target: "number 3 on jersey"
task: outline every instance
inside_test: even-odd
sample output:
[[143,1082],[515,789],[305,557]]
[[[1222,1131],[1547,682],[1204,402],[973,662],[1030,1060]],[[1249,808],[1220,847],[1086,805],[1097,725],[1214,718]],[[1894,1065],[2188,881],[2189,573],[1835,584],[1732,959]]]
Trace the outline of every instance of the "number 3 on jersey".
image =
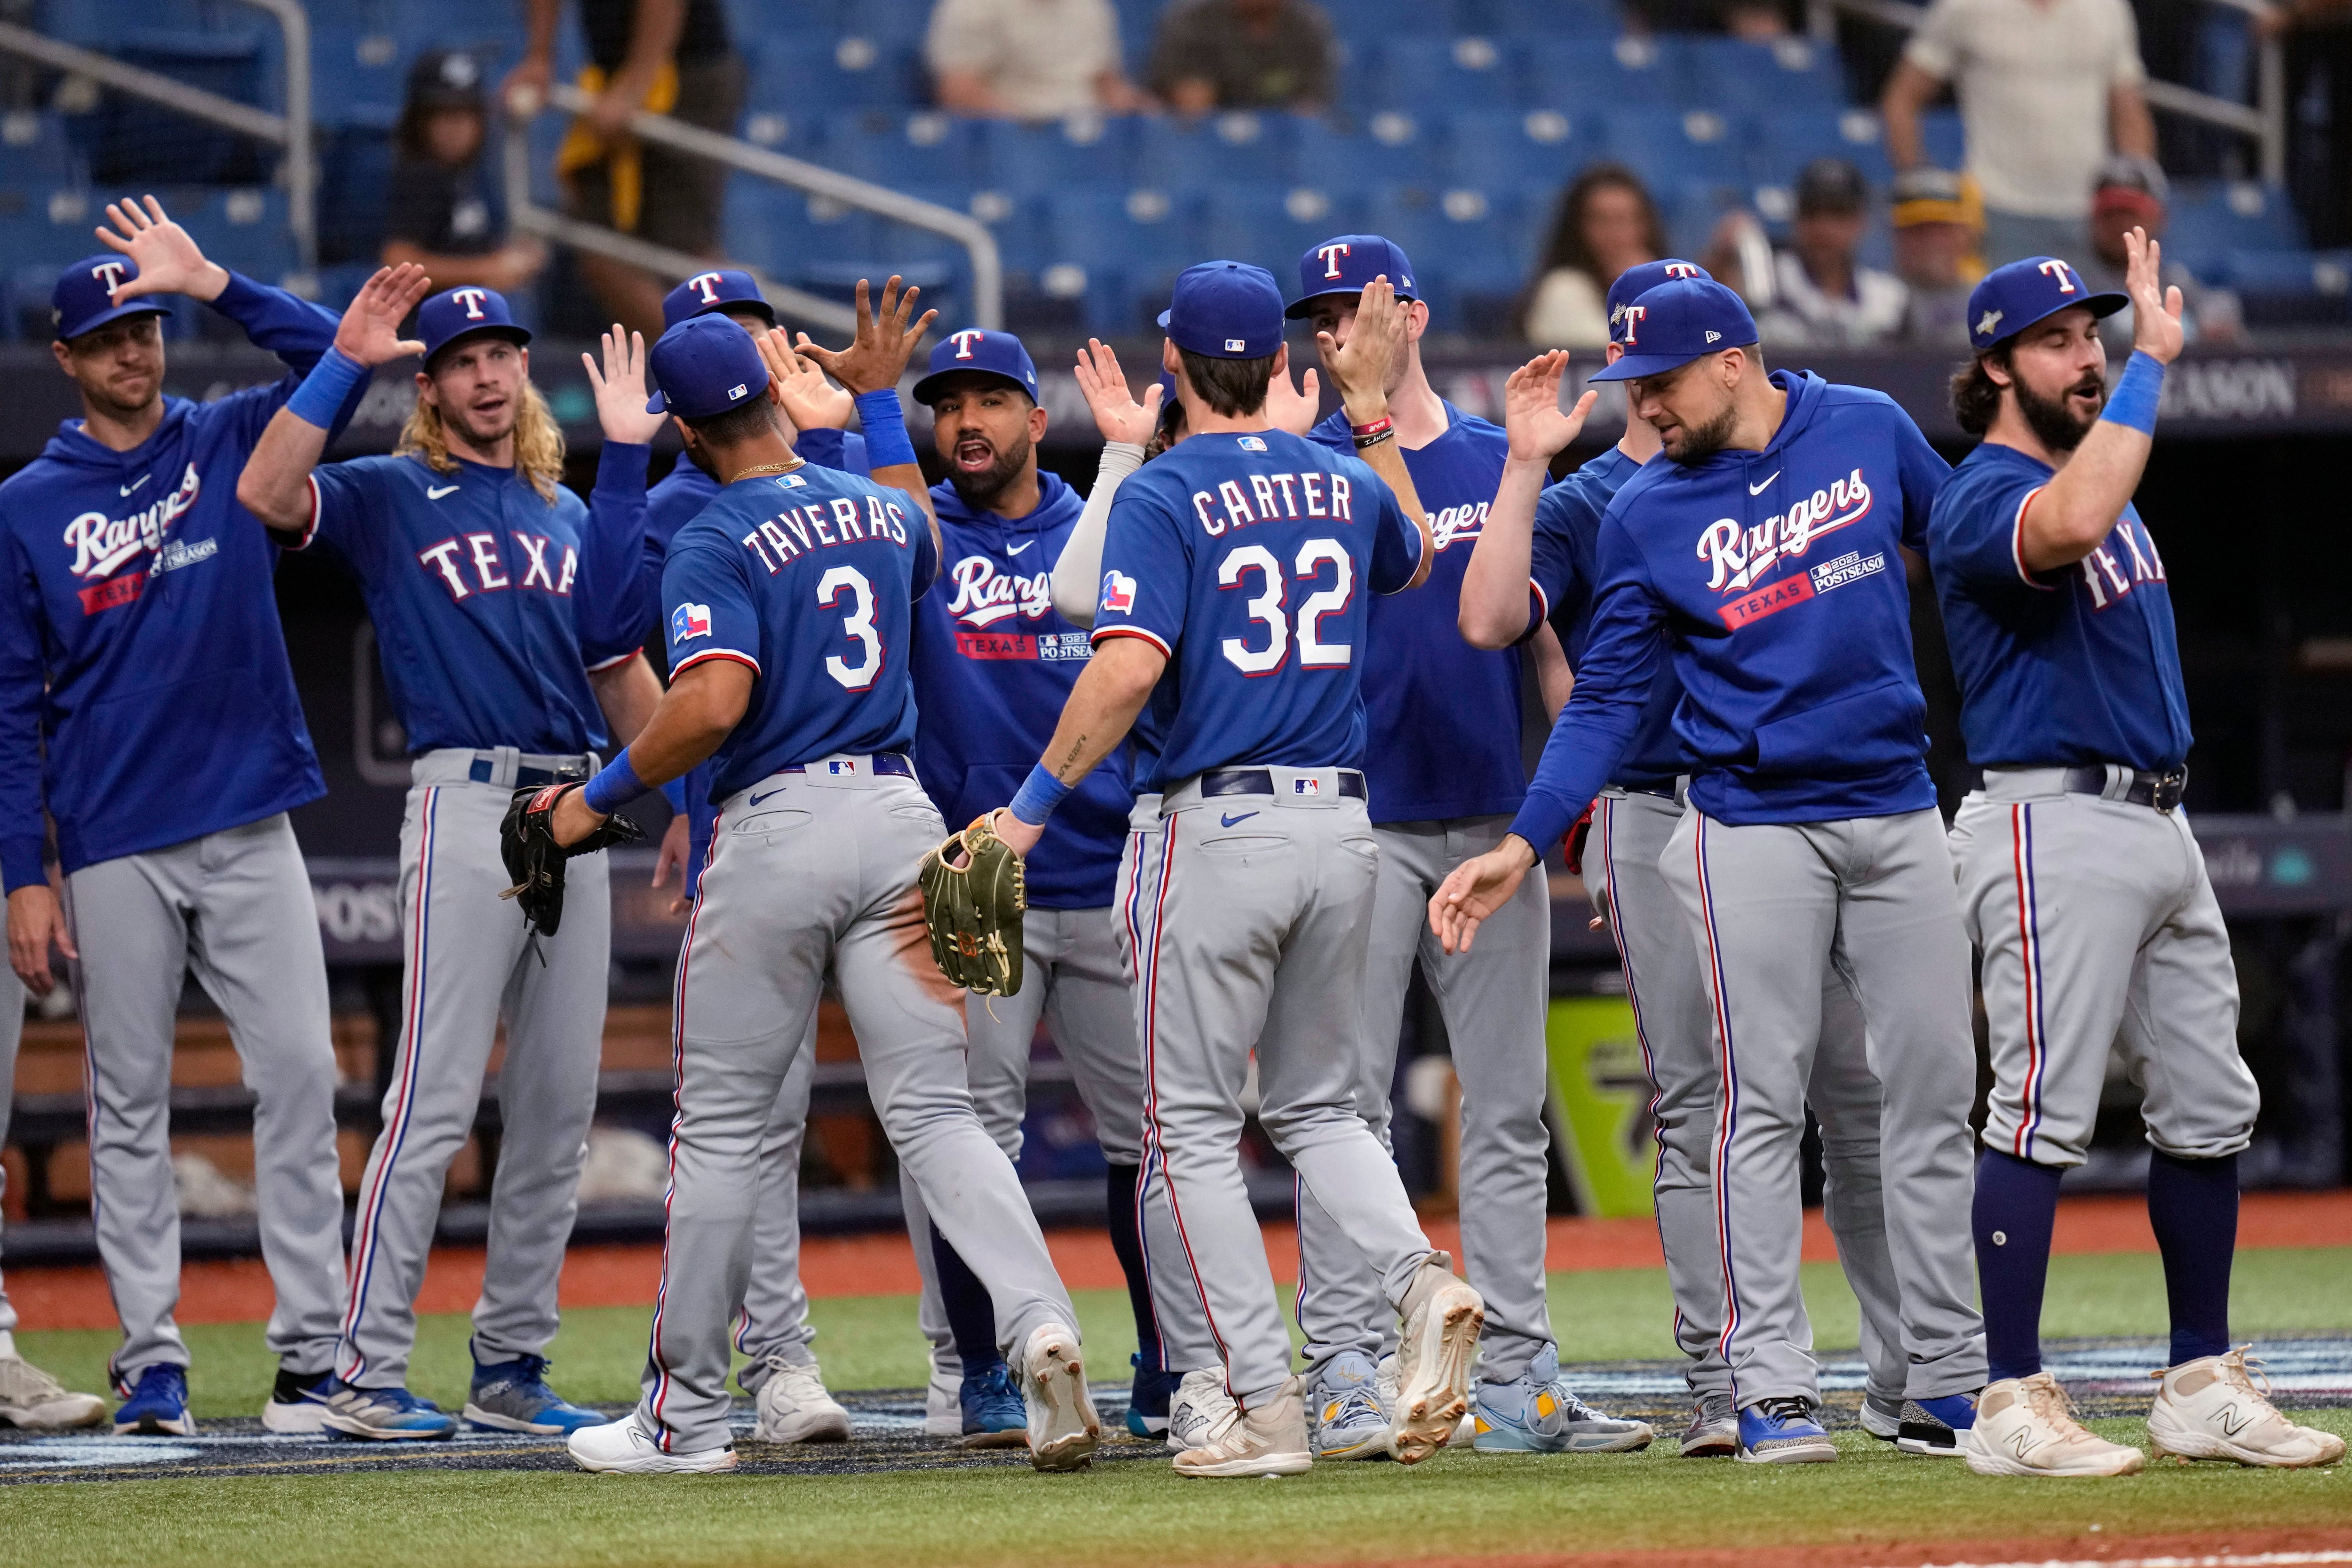
[[1251,621],[1268,629],[1265,646],[1252,649],[1249,636],[1223,639],[1222,653],[1237,669],[1253,677],[1273,673],[1282,667],[1295,636],[1302,668],[1330,668],[1349,665],[1352,656],[1349,643],[1324,642],[1320,625],[1325,617],[1346,611],[1353,594],[1353,561],[1337,539],[1321,538],[1304,540],[1295,556],[1293,580],[1304,586],[1316,583],[1328,565],[1332,570],[1330,584],[1309,593],[1297,607],[1295,633],[1286,613],[1286,578],[1280,562],[1267,547],[1252,543],[1229,551],[1219,563],[1218,580],[1221,590],[1239,587],[1245,573],[1255,573],[1257,591],[1244,605]]
[[827,674],[851,692],[869,689],[883,665],[883,648],[875,621],[876,601],[869,580],[856,568],[845,565],[832,568],[824,573],[817,587],[818,604],[828,609],[837,604],[845,591],[851,600],[842,627],[845,635],[861,647],[859,661],[853,664],[837,654],[828,655],[824,663]]

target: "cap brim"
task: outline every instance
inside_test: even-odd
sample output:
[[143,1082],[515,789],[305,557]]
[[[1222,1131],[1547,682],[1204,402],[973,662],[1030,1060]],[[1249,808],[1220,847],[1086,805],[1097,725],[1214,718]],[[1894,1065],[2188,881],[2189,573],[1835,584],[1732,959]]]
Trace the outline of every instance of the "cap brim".
[[668,412],[668,408],[665,395],[657,389],[648,400],[645,407],[645,412],[651,414],[657,414]]
[[[1294,320],[1302,319],[1311,313],[1314,303],[1320,298],[1339,296],[1360,298],[1361,288],[1328,290],[1305,297],[1286,308],[1285,319]],[[1397,298],[1410,302],[1417,301],[1417,292],[1409,288],[1399,288],[1395,291]]]
[[58,340],[68,342],[115,321],[140,315],[167,316],[171,313],[168,308],[155,301],[152,296],[141,296],[129,304],[113,307],[77,325],[73,333],[58,333]]
[[1156,319],[1156,324],[1164,330],[1170,327],[1172,309],[1160,312]]
[[777,319],[773,308],[763,298],[736,298],[719,300],[705,306],[696,311],[688,319],[709,315],[746,311],[759,315],[772,327],[775,325]]
[[910,391],[912,401],[929,407],[945,384],[958,377],[979,378],[1010,386],[1036,402],[1036,390],[1017,378],[999,371],[974,368],[960,368],[935,372],[918,382]]
[[2065,310],[2079,308],[2088,308],[2094,319],[2103,319],[2130,307],[2131,301],[2127,294],[2113,291],[2103,291],[2085,296],[2083,299],[2067,301],[2037,317],[2021,323],[1984,347],[1988,348],[2012,338]]
[[[1687,356],[1674,354],[1629,354],[1587,377],[1587,382],[1622,382],[1665,372],[1706,357],[1706,353]],[[1727,343],[1720,346],[1724,349],[1748,346]]]
[[532,335],[528,329],[510,324],[491,324],[467,329],[453,335],[430,350],[425,357],[427,366],[448,350],[467,341],[481,337],[499,337],[520,346],[527,346],[532,340]]

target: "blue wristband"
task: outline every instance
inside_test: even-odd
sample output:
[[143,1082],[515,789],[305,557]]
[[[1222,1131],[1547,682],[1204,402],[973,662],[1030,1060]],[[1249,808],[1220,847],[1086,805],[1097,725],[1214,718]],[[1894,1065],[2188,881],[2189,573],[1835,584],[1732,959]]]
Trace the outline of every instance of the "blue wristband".
[[1043,827],[1055,809],[1072,791],[1073,786],[1062,783],[1043,763],[1034,768],[1008,808],[1016,819],[1032,827]]
[[2108,398],[2101,417],[2152,437],[2158,416],[2165,367],[2144,351],[2134,351]]
[[370,370],[331,345],[288,401],[285,407],[301,420],[321,429],[331,429],[351,392],[370,377]]
[[625,747],[583,789],[583,802],[600,814],[609,815],[649,792],[652,788],[641,781],[631,764],[628,748]]
[[870,470],[919,462],[905,423],[904,414],[895,387],[857,394],[855,402],[863,428]]
[[688,809],[684,777],[671,780],[660,787],[660,790],[674,814],[684,814]]

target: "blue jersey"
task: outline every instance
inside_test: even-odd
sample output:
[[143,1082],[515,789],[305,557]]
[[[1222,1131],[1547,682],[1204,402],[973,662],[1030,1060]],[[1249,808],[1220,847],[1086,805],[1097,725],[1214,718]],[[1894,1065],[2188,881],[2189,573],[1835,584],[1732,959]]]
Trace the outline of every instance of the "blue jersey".
[[903,752],[913,740],[916,710],[908,654],[912,601],[930,585],[938,563],[926,517],[912,497],[863,478],[809,465],[790,474],[737,480],[673,538],[662,585],[672,677],[709,659],[731,659],[751,667],[756,678],[747,711],[715,755],[709,796],[719,800],[775,772],[832,755]]
[[[1461,583],[1499,483],[1509,444],[1504,430],[1448,404],[1446,431],[1425,447],[1400,451],[1421,502],[1429,514],[1435,553],[1423,590],[1371,601],[1362,659],[1363,695],[1370,731],[1385,741],[1365,756],[1370,812],[1378,823],[1515,813],[1524,795],[1521,652],[1476,650],[1461,637],[1458,622]],[[1309,438],[1336,453],[1353,452],[1349,423],[1342,410],[1316,426]]]
[[[1040,504],[1024,517],[1010,520],[968,507],[948,483],[931,489],[944,542],[942,581],[913,612],[912,667],[919,711],[915,758],[919,779],[949,823],[958,825],[1011,800],[1049,742],[1069,695],[1092,652],[1087,632],[1063,619],[1052,607],[1049,576],[1084,507],[1076,493],[1051,472],[1039,474]],[[1044,908],[1097,908],[1111,904],[1133,795],[1128,755],[1123,746],[1093,770],[1058,808],[1026,862],[1028,902]]]
[[1882,392],[1829,383],[1809,372],[1774,371],[1771,381],[1789,394],[1783,421],[1763,452],[1725,449],[1696,465],[1652,461],[1628,480],[1604,516],[1599,536],[1595,620],[1571,699],[1552,734],[1514,831],[1541,850],[1557,841],[1622,766],[1660,664],[1670,653],[1684,687],[1674,727],[1693,758],[1692,801],[1710,816],[1736,825],[1833,821],[1928,809],[1937,800],[1925,766],[1925,709],[1913,659],[1903,546],[1924,549],[1930,505],[1949,471],[1907,416]]
[[2128,502],[2105,541],[2077,563],[2038,574],[2024,570],[2020,538],[2027,504],[2051,482],[2054,470],[2015,448],[1987,443],[1963,461],[1937,501],[1930,526],[1930,556],[1962,700],[1961,724],[1970,760],[1981,767],[2115,762],[2150,771],[2171,771],[2185,763],[2191,736],[2164,563],[2145,524]]
[[440,474],[415,454],[360,458],[313,471],[314,518],[301,543],[322,545],[348,565],[359,580],[375,630],[386,681],[414,755],[448,747],[574,755],[606,746],[605,726],[586,674],[635,656],[630,632],[647,619],[640,608],[646,446],[605,443],[592,503],[587,507],[560,484],[549,499],[515,470],[456,459],[453,472]]
[[[1545,490],[1536,507],[1531,549],[1531,588],[1535,598],[1528,632],[1548,619],[1558,632],[1571,671],[1580,672],[1591,632],[1596,580],[1598,535],[1602,516],[1625,482],[1642,466],[1613,445]],[[1661,663],[1654,678],[1646,706],[1612,783],[1643,788],[1666,787],[1688,768],[1682,746],[1672,727],[1682,687],[1670,663]]]
[[1270,429],[1257,434],[1197,434],[1124,480],[1111,508],[1104,553],[1105,575],[1094,637],[1139,636],[1166,653],[1171,663],[1150,700],[1165,729],[1156,778],[1163,789],[1223,766],[1361,767],[1365,747],[1359,653],[1364,640],[1370,595],[1402,590],[1418,566],[1420,537],[1385,483],[1358,458],[1331,453],[1304,438]]
[[280,381],[199,403],[167,396],[157,429],[139,446],[119,453],[89,437],[79,419],[65,422],[37,459],[0,485],[0,544],[6,577],[0,592],[0,871],[9,890],[43,882],[44,807],[55,822],[63,870],[164,847],[263,819],[320,798],[326,791],[289,664],[272,584],[278,549],[261,524],[235,499],[239,475],[268,423],[334,338],[337,318],[289,294],[235,275],[213,305],[293,369]]

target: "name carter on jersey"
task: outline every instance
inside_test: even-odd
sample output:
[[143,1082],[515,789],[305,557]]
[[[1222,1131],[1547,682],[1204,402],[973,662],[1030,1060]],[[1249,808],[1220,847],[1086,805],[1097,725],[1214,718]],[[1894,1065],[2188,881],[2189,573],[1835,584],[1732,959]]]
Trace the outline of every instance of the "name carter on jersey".
[[1248,476],[1249,491],[1245,493],[1239,480],[1224,480],[1214,492],[1196,491],[1192,498],[1198,520],[1211,537],[1219,537],[1229,530],[1284,518],[1329,518],[1352,522],[1352,494],[1349,480],[1342,475],[1311,472]]

